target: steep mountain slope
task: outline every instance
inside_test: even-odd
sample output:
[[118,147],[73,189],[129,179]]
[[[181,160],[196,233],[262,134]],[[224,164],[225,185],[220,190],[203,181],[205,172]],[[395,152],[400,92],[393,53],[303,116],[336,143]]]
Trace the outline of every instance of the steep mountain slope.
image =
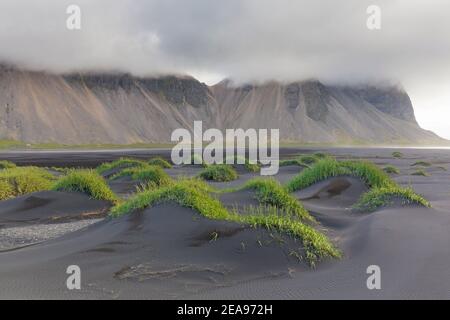
[[438,143],[444,141],[433,133],[419,127],[414,116],[414,111],[408,95],[401,89],[394,87],[379,88],[367,86],[363,87],[348,87],[326,86],[317,81],[306,81],[288,84],[284,85],[276,82],[272,82],[257,86],[248,85],[235,87],[228,81],[223,81],[212,88],[226,127],[233,127],[280,128],[281,137],[285,140],[291,140],[309,142],[341,143],[354,142],[384,143],[388,144],[401,143]]
[[226,80],[210,88],[191,77],[171,76],[156,78],[140,78],[125,74],[82,74],[58,75],[41,72],[22,71],[14,68],[0,67],[0,138],[32,142],[53,142],[77,144],[86,143],[111,143],[164,142],[169,141],[173,130],[180,127],[191,129],[195,120],[203,120],[205,128],[280,128],[281,139],[308,142],[343,143],[348,142],[391,143],[441,143],[445,141],[430,132],[421,129],[416,122],[412,106],[407,94],[396,87],[377,88],[368,86],[355,88],[326,86],[317,81],[308,81],[286,84],[271,82],[261,85],[234,86]]

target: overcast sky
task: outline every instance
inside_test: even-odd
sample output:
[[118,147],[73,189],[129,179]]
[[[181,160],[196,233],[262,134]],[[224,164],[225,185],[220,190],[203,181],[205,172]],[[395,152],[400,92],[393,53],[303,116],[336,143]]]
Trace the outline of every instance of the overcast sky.
[[[402,84],[411,96],[419,123],[445,137],[450,138],[450,0],[229,0],[223,1],[201,0],[0,0],[0,60],[34,69],[45,69],[56,72],[80,70],[111,70],[126,71],[139,75],[155,75],[165,73],[188,73],[210,84],[227,77],[240,81],[261,81],[272,79],[288,81],[315,78],[328,83],[349,83],[394,81]],[[71,31],[66,28],[66,7],[76,3],[81,9],[81,30]],[[381,29],[373,31],[366,28],[367,6],[375,4],[381,8]]]

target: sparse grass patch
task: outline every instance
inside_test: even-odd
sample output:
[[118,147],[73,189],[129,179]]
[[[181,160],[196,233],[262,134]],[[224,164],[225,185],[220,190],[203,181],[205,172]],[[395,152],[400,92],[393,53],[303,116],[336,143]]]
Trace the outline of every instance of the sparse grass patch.
[[387,165],[389,166],[384,167],[383,170],[385,172],[388,174],[400,174],[400,170],[396,167],[391,165]]
[[430,167],[431,165],[431,163],[424,161],[420,161],[416,162],[412,164],[411,165],[411,166],[415,166]]
[[447,168],[443,166],[437,166],[437,168],[443,171],[447,171]]
[[204,179],[206,180],[210,180],[220,182],[232,181],[238,178],[238,174],[232,166],[224,164],[220,164],[216,165],[211,165],[207,167],[201,172],[199,176]]
[[392,157],[397,158],[401,158],[403,157],[403,153],[399,152],[400,151],[396,151],[392,153]]
[[14,167],[0,170],[0,200],[12,198],[24,194],[51,189],[55,177],[46,170],[38,167]]
[[160,157],[156,157],[151,159],[146,162],[150,165],[153,165],[158,166],[162,168],[166,168],[167,169],[172,168],[172,164],[167,161],[164,159]]
[[126,168],[140,166],[147,165],[144,161],[136,159],[128,158],[121,158],[111,162],[104,163],[97,167],[97,172],[101,174],[109,170],[117,168]]
[[431,207],[430,203],[420,195],[416,194],[412,188],[388,187],[382,187],[380,188],[375,188],[365,193],[354,207],[361,211],[374,211],[379,208],[392,204],[396,200],[400,201],[401,204],[404,205],[414,204],[419,205],[426,207]]
[[117,202],[118,200],[117,196],[115,195],[106,183],[103,177],[100,176],[96,171],[89,169],[83,169],[75,170],[75,169],[70,171],[67,175],[60,178],[54,185],[52,189],[56,191],[79,192],[85,193],[94,199],[101,200],[105,200],[113,202]]
[[411,173],[411,175],[416,176],[422,176],[426,177],[431,175],[430,174],[426,172],[425,171],[420,169],[421,170],[416,170],[415,172]]
[[0,170],[2,169],[6,169],[15,168],[16,166],[17,165],[12,162],[7,160],[0,160]]
[[234,222],[278,231],[290,234],[301,239],[305,250],[307,260],[313,267],[317,261],[326,258],[340,257],[340,253],[333,245],[326,236],[322,234],[313,228],[289,217],[273,213],[267,215],[257,214],[253,212],[245,215],[241,215],[236,212],[230,212],[222,205],[220,201],[210,195],[207,191],[209,188],[205,183],[198,180],[193,180],[185,179],[160,188],[147,190],[137,194],[125,202],[114,207],[110,214],[115,217],[159,204],[165,202],[174,202],[184,207],[191,208],[207,218]]

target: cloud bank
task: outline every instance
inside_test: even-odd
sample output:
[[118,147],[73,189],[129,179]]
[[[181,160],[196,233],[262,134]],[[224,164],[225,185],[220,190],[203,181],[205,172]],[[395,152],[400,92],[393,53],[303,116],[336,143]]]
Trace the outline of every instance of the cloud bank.
[[[155,75],[167,73],[188,73],[210,82],[226,77],[241,81],[261,81],[271,79],[288,81],[315,78],[323,81],[345,83],[392,80],[402,83],[417,96],[421,105],[427,100],[426,93],[432,85],[437,83],[447,89],[450,82],[450,0],[343,0],[229,0],[225,1],[189,0],[2,0],[0,4],[0,60],[33,69],[44,69],[56,72],[68,72],[78,70],[113,70],[130,72],[137,75]],[[66,7],[71,4],[80,6],[82,14],[82,29],[78,31],[66,30]],[[376,3],[381,9],[381,30],[373,31],[366,29],[367,7]]]

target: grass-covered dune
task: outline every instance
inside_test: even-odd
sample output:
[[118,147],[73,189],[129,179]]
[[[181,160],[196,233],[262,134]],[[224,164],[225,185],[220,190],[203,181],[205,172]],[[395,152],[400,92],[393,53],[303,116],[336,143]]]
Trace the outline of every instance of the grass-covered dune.
[[382,170],[372,163],[365,161],[338,161],[332,158],[326,158],[319,161],[309,168],[304,170],[287,183],[286,188],[289,192],[292,192],[306,188],[316,183],[332,177],[345,176],[352,176],[361,179],[371,190],[363,195],[355,206],[355,208],[371,211],[375,210],[380,207],[387,205],[393,202],[397,199],[402,203],[407,204],[415,204],[419,205],[430,206],[429,202],[422,197],[410,189],[403,189]]
[[171,178],[169,176],[160,166],[150,165],[143,165],[141,166],[126,168],[117,173],[111,177],[112,180],[117,179],[121,177],[129,176],[133,180],[137,180],[146,183],[151,183],[156,186],[160,186],[168,184],[171,182]]
[[254,190],[256,198],[261,205],[275,207],[290,216],[300,218],[302,221],[315,223],[315,220],[303,206],[300,201],[287,192],[285,188],[276,180],[272,178],[268,179],[262,178],[253,178],[245,183],[243,186],[236,188],[222,190],[221,192],[238,192],[244,190]]
[[289,234],[301,240],[305,249],[307,261],[313,266],[317,261],[326,258],[339,257],[340,253],[329,240],[327,237],[307,224],[305,224],[297,219],[292,219],[285,215],[277,214],[251,214],[241,215],[233,211],[227,210],[218,199],[211,196],[211,187],[205,183],[197,179],[183,179],[163,187],[150,189],[142,191],[123,203],[116,206],[111,210],[111,215],[115,217],[153,206],[160,203],[167,202],[174,202],[184,207],[190,208],[209,219],[215,219],[235,222],[252,226],[275,230]]
[[55,177],[46,170],[38,167],[12,167],[0,170],[0,200],[8,199],[29,193],[51,189],[55,179]]
[[231,165],[223,164],[217,164],[213,165],[210,165],[205,168],[199,175],[202,179],[214,181],[219,182],[225,182],[234,180],[238,178],[238,175],[236,171]]
[[108,171],[113,169],[126,168],[141,166],[147,165],[146,164],[146,162],[141,160],[129,158],[123,158],[123,157],[113,161],[104,163],[97,167],[96,171],[100,174],[102,174]]
[[279,164],[281,166],[286,166],[295,165],[305,167],[309,167],[317,162],[322,159],[328,158],[328,155],[327,155],[323,153],[313,153],[315,154],[300,155],[296,157],[291,159],[281,160]]
[[105,200],[113,202],[117,202],[118,198],[109,187],[102,176],[99,175],[95,170],[87,169],[80,170],[72,170],[66,175],[62,177],[52,186],[52,190],[58,191],[77,192],[81,192],[86,194],[90,196],[91,198],[99,200]]
[[153,158],[148,160],[147,162],[149,165],[158,166],[162,168],[168,169],[172,168],[172,164],[170,163],[164,159],[160,157],[155,157]]

